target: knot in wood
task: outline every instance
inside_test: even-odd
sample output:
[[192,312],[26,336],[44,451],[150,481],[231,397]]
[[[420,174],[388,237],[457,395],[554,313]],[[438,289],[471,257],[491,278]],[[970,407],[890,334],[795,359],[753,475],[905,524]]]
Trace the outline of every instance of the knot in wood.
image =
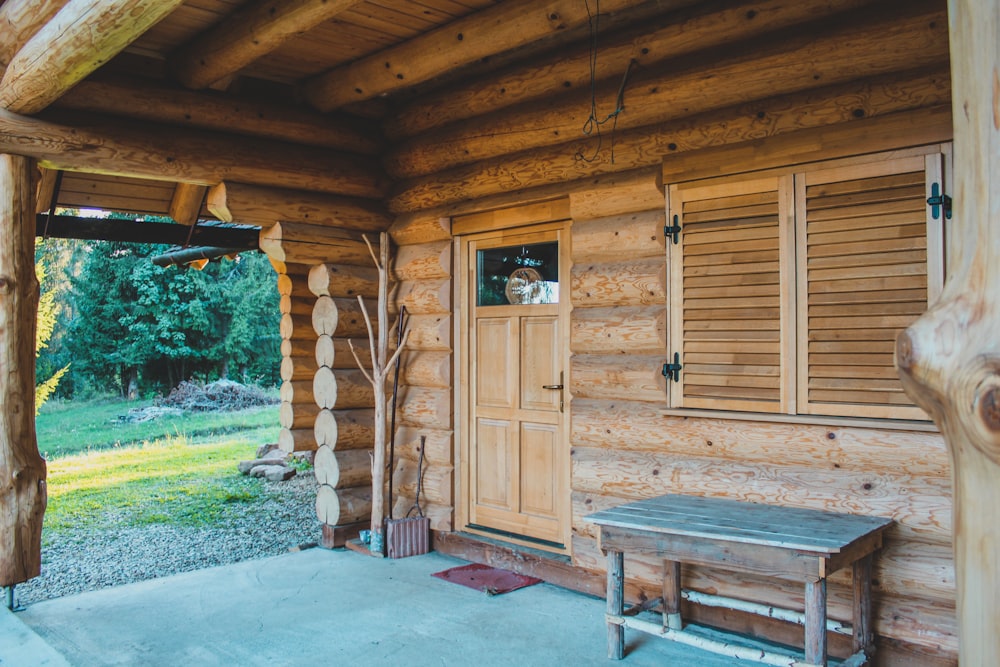
[[995,369],[992,373],[982,381],[976,389],[974,403],[981,438],[974,438],[974,445],[994,462],[1000,463],[1000,369]]
[[13,281],[8,276],[4,276],[0,275],[0,294],[11,294],[13,286]]
[[915,359],[913,341],[907,331],[903,331],[898,337],[896,343],[896,359],[898,368],[908,372],[912,371]]

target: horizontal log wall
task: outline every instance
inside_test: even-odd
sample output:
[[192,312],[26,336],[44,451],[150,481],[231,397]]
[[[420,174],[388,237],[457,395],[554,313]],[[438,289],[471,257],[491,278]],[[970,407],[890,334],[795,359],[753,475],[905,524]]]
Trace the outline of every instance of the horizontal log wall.
[[453,524],[455,482],[454,477],[452,371],[452,248],[450,225],[438,218],[399,219],[389,231],[397,245],[392,275],[397,282],[396,303],[410,314],[407,348],[401,357],[401,374],[397,404],[392,516],[399,519],[415,509],[421,436],[425,437],[422,495],[419,504],[435,530],[452,530]]
[[[597,544],[597,530],[583,519],[587,514],[632,500],[668,493],[683,493],[891,517],[896,521],[875,569],[875,629],[881,635],[915,645],[929,657],[949,660],[958,648],[954,610],[954,571],[951,550],[951,492],[946,449],[939,434],[854,427],[837,427],[664,416],[665,382],[659,371],[665,357],[664,213],[662,197],[654,211],[619,213],[612,208],[577,210],[572,237],[571,407],[573,550],[574,565],[602,572],[606,564]],[[701,567],[684,567],[683,584],[686,588],[770,604],[804,608],[802,585]],[[625,574],[643,590],[656,591],[663,565],[655,558],[628,556]],[[851,581],[843,571],[830,579],[829,609],[833,618],[850,621]],[[574,195],[580,202],[598,199],[583,192]]]
[[[411,348],[429,356],[404,368],[408,384],[400,413],[409,445],[399,459],[404,488],[413,481],[412,439],[439,427],[428,443],[429,469],[452,469],[452,392],[445,388],[445,356],[452,353],[448,276],[438,269],[450,233],[441,218],[570,196],[572,270],[570,338],[572,545],[573,565],[592,571],[604,571],[593,529],[582,517],[601,508],[670,491],[892,517],[895,523],[875,568],[875,627],[886,664],[955,664],[957,651],[948,458],[942,439],[935,433],[855,426],[831,426],[665,416],[665,386],[660,371],[666,352],[664,202],[661,166],[673,156],[710,154],[719,147],[745,145],[748,164],[721,164],[724,170],[752,169],[755,151],[776,137],[791,163],[946,141],[951,130],[947,24],[943,2],[885,3],[828,2],[758,3],[747,11],[735,1],[687,10],[686,16],[717,12],[675,29],[667,16],[648,27],[671,38],[653,45],[637,29],[601,37],[608,49],[635,50],[640,65],[628,80],[615,138],[584,137],[579,130],[590,107],[588,59],[573,51],[502,70],[484,81],[462,82],[413,101],[386,124],[388,135],[407,138],[387,157],[388,170],[399,179],[389,203],[398,216],[392,230],[406,263],[397,269],[402,300],[421,310],[412,320]],[[801,586],[694,566],[684,570],[684,587],[767,603],[803,607]],[[659,595],[658,564],[628,557],[629,590]],[[847,619],[851,585],[842,572],[830,580],[831,615]],[[481,106],[479,94],[520,94],[547,76],[553,73],[543,95]],[[597,103],[611,105],[624,72],[603,70]],[[434,472],[433,507],[458,501],[442,488],[449,476]],[[916,662],[889,656],[901,646],[917,655]],[[796,145],[796,132],[812,133]],[[757,9],[765,20],[753,24]]]

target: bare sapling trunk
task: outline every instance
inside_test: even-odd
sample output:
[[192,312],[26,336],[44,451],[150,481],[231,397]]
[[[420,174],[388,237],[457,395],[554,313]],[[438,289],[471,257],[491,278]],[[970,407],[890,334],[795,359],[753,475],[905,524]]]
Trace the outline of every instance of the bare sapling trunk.
[[375,416],[373,452],[372,457],[372,498],[370,551],[382,553],[384,545],[385,486],[387,439],[387,413],[386,378],[393,365],[405,347],[409,332],[405,332],[395,352],[390,356],[388,352],[388,332],[390,328],[388,320],[389,240],[388,234],[383,232],[380,236],[380,249],[378,258],[366,236],[364,238],[378,272],[377,335],[374,329],[362,296],[357,296],[367,328],[372,362],[370,375],[354,347],[353,342],[349,341],[351,350],[359,367],[373,387]]

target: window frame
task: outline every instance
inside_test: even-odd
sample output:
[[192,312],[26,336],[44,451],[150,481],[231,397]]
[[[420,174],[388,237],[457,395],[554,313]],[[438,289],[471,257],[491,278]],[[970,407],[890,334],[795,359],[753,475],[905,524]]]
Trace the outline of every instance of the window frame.
[[[863,403],[840,403],[842,410],[818,409],[807,401],[803,379],[808,377],[808,321],[803,319],[808,307],[806,277],[802,268],[805,262],[805,225],[803,192],[810,174],[834,174],[838,170],[854,170],[862,174],[877,172],[894,161],[923,158],[926,196],[932,183],[939,182],[944,192],[950,192],[951,142],[944,142],[911,148],[760,170],[747,170],[726,175],[664,185],[667,220],[672,223],[685,192],[714,187],[721,188],[770,179],[790,179],[792,184],[781,212],[780,295],[781,315],[780,332],[782,360],[780,406],[773,412],[744,409],[724,400],[685,401],[682,367],[680,382],[667,381],[667,406],[663,413],[763,420],[785,420],[808,423],[837,423],[844,420],[861,420],[875,424],[915,425],[918,429],[933,426],[925,412],[914,406],[867,409]],[[683,315],[680,311],[683,263],[682,246],[673,244],[667,234],[666,245],[667,278],[667,362],[673,361],[673,353],[682,349],[683,335]],[[927,260],[927,305],[933,304],[943,287],[947,249],[945,216],[933,219],[928,205],[926,218]]]

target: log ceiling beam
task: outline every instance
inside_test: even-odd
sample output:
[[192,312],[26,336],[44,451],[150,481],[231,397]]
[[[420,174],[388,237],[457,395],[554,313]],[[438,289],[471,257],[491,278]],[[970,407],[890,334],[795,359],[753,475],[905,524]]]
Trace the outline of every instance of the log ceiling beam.
[[951,454],[954,495],[954,540],[961,665],[993,665],[1000,653],[1000,525],[1000,349],[1000,302],[997,297],[1000,276],[1000,76],[1000,0],[950,0],[950,42],[953,85],[954,143],[954,219],[948,223],[949,273],[943,292],[935,304],[897,339],[895,357],[907,394],[930,414],[939,427]]
[[[332,69],[305,82],[302,90],[310,103],[321,111],[330,111],[351,103],[363,101],[415,85],[487,57],[523,46],[567,30],[587,24],[589,17],[587,4],[576,0],[508,0],[455,21],[405,42],[346,65]],[[645,0],[604,0],[601,4],[602,13],[624,11],[640,4]],[[691,4],[691,0],[664,0],[662,9]]]
[[5,68],[25,43],[58,13],[58,12],[69,0],[6,0],[0,7],[0,67]]
[[54,104],[54,108],[122,116],[166,124],[274,139],[368,155],[377,154],[381,147],[378,128],[374,124],[343,115],[332,116],[318,113],[310,109],[227,95],[212,91],[193,92],[179,87],[155,83],[144,78],[132,76],[95,76],[82,81]]
[[[859,8],[873,0],[803,0],[791,4],[783,0],[751,1],[738,3],[697,5],[630,29],[602,38],[593,73],[597,81],[613,80],[618,86],[623,76],[623,63],[633,62],[637,67],[646,68],[670,58],[734,43],[754,36]],[[551,96],[554,90],[578,90],[589,86],[591,78],[591,53],[589,45],[584,45],[497,72],[460,83],[419,99],[399,110],[385,125],[387,135],[393,138],[408,137],[460,120],[484,114],[525,102]]]
[[[697,57],[632,74],[624,94],[625,111],[616,118],[619,131],[666,121],[773,96],[775,92],[794,93],[909,68],[933,67],[948,61],[947,18],[938,1],[916,1],[900,12],[897,6],[831,19],[816,33],[794,27],[776,35],[765,35],[718,52],[701,53]],[[385,166],[392,176],[404,178],[432,174],[445,169],[524,150],[549,146],[584,136],[582,130],[591,111],[591,92],[583,89],[548,101],[544,104],[523,105],[454,123],[410,140],[387,155]],[[615,100],[621,80],[598,85],[597,100]]]
[[172,199],[168,209],[168,214],[175,222],[187,226],[196,224],[208,189],[206,186],[181,182],[176,185]]
[[206,206],[213,215],[222,221],[252,224],[268,227],[280,221],[308,223],[314,225],[361,231],[385,231],[393,220],[381,202],[312,192],[226,182],[212,187],[208,192]]
[[33,35],[13,57],[0,81],[0,106],[16,113],[33,114],[43,110],[73,86],[124,49],[147,30],[173,11],[184,0],[69,0],[52,19]]
[[188,45],[180,49],[171,59],[171,67],[178,81],[190,89],[202,89],[237,72],[254,61],[278,48],[286,41],[360,4],[360,0],[258,0],[226,17],[222,22],[197,37]]
[[180,224],[89,218],[71,216],[38,214],[36,218],[35,235],[39,237],[111,241],[134,243],[204,246],[235,248],[241,250],[258,250],[259,229],[255,227],[229,227],[213,225],[197,225],[192,228]]
[[27,117],[0,110],[0,150],[36,158],[46,168],[90,172],[210,186],[226,180],[377,199],[385,193],[386,182],[375,160],[295,144],[215,134],[149,124],[135,125],[116,119],[84,119],[74,115],[72,124]]

